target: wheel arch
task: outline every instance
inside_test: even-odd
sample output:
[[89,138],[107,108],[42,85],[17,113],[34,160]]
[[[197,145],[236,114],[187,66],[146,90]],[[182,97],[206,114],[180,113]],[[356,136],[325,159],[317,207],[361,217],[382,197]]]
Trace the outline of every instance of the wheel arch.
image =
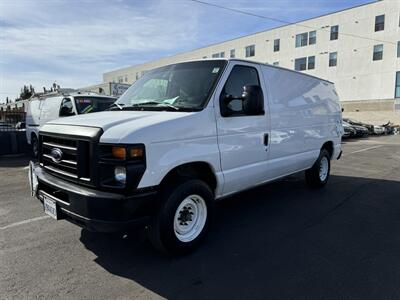
[[326,142],[322,145],[321,150],[323,149],[327,150],[330,156],[330,159],[332,159],[334,152],[334,145],[333,141],[328,141]]
[[215,195],[218,184],[217,175],[216,177],[215,171],[211,165],[207,162],[201,161],[192,162],[186,163],[176,166],[169,171],[163,178],[160,183],[161,188],[169,184],[173,184],[177,179],[194,178],[199,179],[203,181],[208,185]]

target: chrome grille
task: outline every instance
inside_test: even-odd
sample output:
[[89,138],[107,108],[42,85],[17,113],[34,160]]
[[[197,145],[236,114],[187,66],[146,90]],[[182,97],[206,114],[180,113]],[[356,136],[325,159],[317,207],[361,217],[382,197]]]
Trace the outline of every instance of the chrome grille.
[[[40,153],[41,153],[40,161],[45,169],[58,175],[72,179],[86,181],[86,182],[90,181],[89,154],[89,142],[87,141],[71,139],[62,137],[58,137],[43,135],[41,135]],[[58,151],[62,154],[59,159],[56,159],[52,151]]]

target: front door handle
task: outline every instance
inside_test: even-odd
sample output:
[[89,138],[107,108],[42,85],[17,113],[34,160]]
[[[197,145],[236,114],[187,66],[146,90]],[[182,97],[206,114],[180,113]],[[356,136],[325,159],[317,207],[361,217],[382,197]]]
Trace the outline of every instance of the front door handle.
[[265,146],[268,146],[269,142],[269,135],[270,134],[266,133],[264,135],[263,141]]

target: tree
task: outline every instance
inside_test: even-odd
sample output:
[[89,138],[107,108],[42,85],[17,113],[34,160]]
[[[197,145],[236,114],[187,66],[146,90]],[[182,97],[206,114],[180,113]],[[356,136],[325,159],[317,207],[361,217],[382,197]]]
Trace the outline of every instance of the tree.
[[16,101],[29,99],[30,98],[34,95],[35,92],[33,87],[31,86],[33,85],[29,85],[29,87],[26,85],[24,85],[22,89],[19,97]]

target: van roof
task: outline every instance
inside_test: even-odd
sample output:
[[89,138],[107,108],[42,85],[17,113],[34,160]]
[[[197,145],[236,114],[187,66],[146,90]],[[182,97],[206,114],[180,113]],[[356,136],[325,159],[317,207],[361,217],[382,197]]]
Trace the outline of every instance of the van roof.
[[205,61],[234,61],[250,63],[265,66],[272,68],[281,69],[287,71],[293,72],[300,75],[305,76],[307,76],[313,78],[332,84],[334,84],[334,83],[326,79],[321,78],[316,76],[286,68],[280,66],[276,66],[256,61],[249,60],[236,58],[206,58],[204,59],[196,59],[183,61],[166,65],[166,66],[176,64],[188,62]]
[[113,98],[118,99],[114,96],[111,96],[98,94],[93,92],[85,92],[75,91],[71,92],[55,91],[57,92],[52,92],[44,94],[36,94],[32,96],[29,100],[40,99],[44,99],[58,97],[67,97],[86,96],[94,97],[107,98]]

